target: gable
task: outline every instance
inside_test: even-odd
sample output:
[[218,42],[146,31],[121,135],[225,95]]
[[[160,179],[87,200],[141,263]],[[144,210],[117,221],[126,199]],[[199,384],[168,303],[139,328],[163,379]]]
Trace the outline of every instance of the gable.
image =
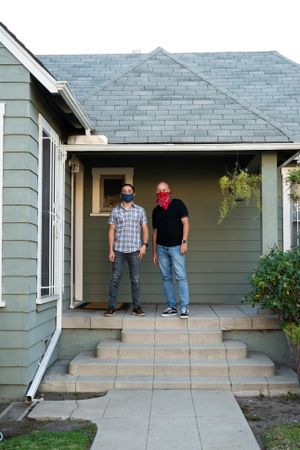
[[285,132],[253,108],[248,107],[224,90],[222,90],[174,57],[168,54],[162,48],[143,58],[138,64],[101,86],[81,102],[97,129],[107,136],[110,143],[140,143],[144,142],[155,143],[210,143],[267,142],[285,142],[290,141]]

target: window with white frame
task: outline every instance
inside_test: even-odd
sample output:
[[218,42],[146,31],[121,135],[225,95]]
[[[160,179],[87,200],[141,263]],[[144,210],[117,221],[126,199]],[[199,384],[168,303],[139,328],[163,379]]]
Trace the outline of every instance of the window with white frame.
[[60,142],[58,136],[47,122],[40,115],[39,126],[39,170],[38,175],[39,179],[38,200],[39,204],[38,217],[38,266],[37,289],[37,301],[44,301],[60,294],[63,282],[63,250],[64,220],[64,158],[60,150]]
[[291,168],[286,167],[282,169],[282,185],[283,207],[283,245],[284,251],[294,247],[299,246],[300,242],[300,202],[291,199],[289,193],[290,195],[290,190],[289,185],[287,181],[288,174]]
[[125,183],[133,184],[133,177],[134,169],[126,167],[128,168],[92,168],[92,175],[93,182],[92,191],[92,211],[91,215],[101,216],[105,216],[109,215],[112,208],[118,204],[120,200],[119,197],[122,185]]

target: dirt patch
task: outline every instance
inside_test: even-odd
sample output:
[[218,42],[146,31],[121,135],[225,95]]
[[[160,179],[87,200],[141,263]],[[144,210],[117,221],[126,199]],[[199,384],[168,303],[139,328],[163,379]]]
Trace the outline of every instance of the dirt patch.
[[[81,428],[90,422],[82,420],[58,420],[40,421],[29,419],[25,417],[25,418],[19,421],[13,421],[2,419],[0,421],[0,431],[3,435],[5,439],[25,434],[29,434],[33,431],[41,430],[48,431],[71,431],[75,429]],[[38,394],[35,398],[44,398],[44,400],[77,400],[93,398],[102,396],[106,394],[106,391],[101,393],[83,393],[85,394],[75,393],[70,394],[66,393],[56,393]],[[0,403],[0,414],[11,404],[6,402],[7,403]]]
[[278,397],[238,397],[237,400],[254,434],[261,448],[264,449],[261,439],[261,433],[274,425],[283,424],[291,424],[300,423],[300,395],[288,394],[287,395]]

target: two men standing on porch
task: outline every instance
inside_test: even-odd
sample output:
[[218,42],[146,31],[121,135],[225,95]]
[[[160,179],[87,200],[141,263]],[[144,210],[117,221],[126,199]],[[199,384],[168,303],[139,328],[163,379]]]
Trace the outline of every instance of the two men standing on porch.
[[[125,261],[126,259],[128,264],[131,283],[132,302],[133,314],[139,316],[145,315],[141,307],[140,300],[140,283],[139,279],[140,267],[140,263],[146,252],[148,246],[149,234],[146,214],[144,209],[134,203],[135,190],[133,185],[125,183],[122,187],[120,197],[121,201],[120,205],[112,209],[109,219],[109,230],[108,234],[109,252],[109,261],[112,262],[112,277],[110,286],[108,308],[104,315],[107,317],[111,317],[116,314],[117,295]],[[143,236],[143,240],[141,243],[141,230]]]
[[[166,309],[161,315],[165,317],[177,315],[177,305],[172,276],[174,271],[178,288],[180,312],[179,317],[184,319],[189,317],[189,291],[185,266],[185,255],[188,249],[189,217],[187,208],[181,200],[171,198],[171,191],[167,182],[160,182],[156,189],[156,199],[157,205],[152,212],[153,236],[153,263],[158,265],[162,276],[167,305]],[[140,301],[140,284],[139,279],[140,263],[146,252],[148,245],[149,234],[145,210],[134,203],[135,190],[132,184],[123,184],[120,196],[121,204],[113,209],[109,218],[109,230],[108,234],[109,252],[109,260],[112,264],[112,277],[109,292],[108,308],[104,315],[109,318],[116,314],[117,295],[125,261],[128,263],[131,285],[133,314],[137,316],[144,316]]]
[[154,209],[152,214],[153,234],[153,260],[154,264],[158,264],[163,280],[164,291],[167,303],[167,309],[160,315],[167,317],[177,315],[177,306],[172,277],[172,273],[174,272],[176,279],[180,304],[180,311],[179,318],[184,319],[189,318],[189,291],[185,266],[185,255],[188,249],[189,218],[188,211],[184,203],[179,199],[172,199],[169,185],[165,182],[161,182],[157,185],[156,192],[156,201],[158,204]]

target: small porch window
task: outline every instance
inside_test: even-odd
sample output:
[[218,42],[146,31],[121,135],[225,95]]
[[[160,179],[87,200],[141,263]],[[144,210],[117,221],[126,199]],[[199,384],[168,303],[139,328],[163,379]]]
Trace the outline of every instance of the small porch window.
[[100,210],[104,212],[110,212],[113,207],[117,206],[120,200],[120,194],[121,188],[124,183],[124,176],[117,176],[110,175],[112,176],[105,176],[101,177],[100,190],[101,197],[100,198]]
[[133,168],[127,168],[93,168],[92,171],[93,184],[92,189],[92,211],[91,216],[108,216],[110,213],[112,208],[116,206],[119,202],[119,195],[121,190],[121,186],[125,183],[133,184]]
[[52,300],[59,295],[62,287],[63,245],[64,215],[63,204],[64,160],[60,154],[59,137],[44,119],[40,117],[39,165],[38,180],[39,178],[38,201],[39,205],[38,210],[38,266],[37,289],[37,302],[42,303]]

